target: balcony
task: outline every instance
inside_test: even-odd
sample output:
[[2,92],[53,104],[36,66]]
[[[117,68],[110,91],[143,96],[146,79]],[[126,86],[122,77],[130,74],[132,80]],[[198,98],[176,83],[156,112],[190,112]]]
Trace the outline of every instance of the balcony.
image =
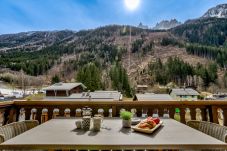
[[[61,117],[70,118],[81,117],[81,109],[86,106],[91,107],[93,115],[98,113],[102,114],[106,117],[112,118],[119,117],[120,110],[123,109],[133,111],[137,117],[155,116],[164,117],[174,118],[184,124],[189,120],[208,121],[222,125],[227,125],[227,120],[224,119],[227,117],[227,101],[166,101],[162,101],[23,101],[1,102],[0,107],[0,121],[2,125],[8,124],[13,122],[27,120],[38,120],[41,124],[46,122],[54,118]],[[175,113],[180,111],[180,117],[177,117]],[[174,147],[169,149],[176,149],[176,147],[172,146]],[[128,147],[131,149],[134,147]]]

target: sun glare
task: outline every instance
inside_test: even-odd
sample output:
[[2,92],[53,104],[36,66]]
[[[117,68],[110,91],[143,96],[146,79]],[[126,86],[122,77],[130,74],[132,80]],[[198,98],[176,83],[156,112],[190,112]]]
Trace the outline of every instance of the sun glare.
[[136,10],[139,6],[140,2],[140,0],[124,0],[125,5],[128,10],[132,11]]

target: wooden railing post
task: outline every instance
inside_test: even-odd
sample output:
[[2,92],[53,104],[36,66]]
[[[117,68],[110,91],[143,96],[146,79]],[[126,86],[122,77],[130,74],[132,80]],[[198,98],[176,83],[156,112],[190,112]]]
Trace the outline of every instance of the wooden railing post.
[[116,105],[113,105],[112,108],[112,116],[115,117],[117,116],[117,110],[116,112],[117,108]]
[[212,104],[211,111],[212,117],[211,118],[211,122],[218,123],[218,117],[217,110],[217,106],[213,106]]
[[42,109],[41,122],[42,123],[46,122],[47,120],[48,122],[48,110],[49,109],[45,108],[43,109]]
[[5,123],[6,125],[6,119],[7,117],[5,113],[5,109],[1,109],[0,112],[0,126],[4,125]]
[[78,107],[75,111],[75,117],[82,117],[82,110],[79,108]]
[[17,110],[13,107],[12,107],[9,112],[9,116],[8,123],[16,122],[17,116]]

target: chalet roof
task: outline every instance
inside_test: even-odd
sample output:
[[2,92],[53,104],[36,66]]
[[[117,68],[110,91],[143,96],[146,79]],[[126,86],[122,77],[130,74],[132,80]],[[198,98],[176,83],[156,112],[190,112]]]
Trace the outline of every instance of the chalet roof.
[[143,101],[173,101],[173,98],[168,94],[158,94],[150,93],[146,93],[144,94],[136,94],[134,100]]
[[119,92],[106,92],[102,91],[104,92],[87,92],[76,94],[76,93],[71,95],[70,97],[69,95],[69,98],[73,98],[84,99],[89,99],[89,95],[93,101],[93,99],[110,99],[117,100],[121,100],[122,94]]
[[148,88],[148,86],[146,85],[137,85],[137,88]]
[[196,90],[189,88],[185,88],[187,89],[172,89],[170,93],[172,93],[179,96],[184,95],[198,96],[199,94]]
[[44,99],[46,101],[116,101],[112,99],[96,99],[94,98],[90,100],[87,98],[71,98],[67,97],[69,98],[65,97],[51,97],[53,98],[49,97]]
[[96,91],[94,92],[87,92],[79,93],[75,93],[67,97],[46,97],[45,100],[58,100],[56,99],[63,100],[72,100],[76,101],[74,100],[83,101],[89,101],[89,97],[91,100],[92,101],[118,101],[122,100],[122,94],[120,92],[116,91]]
[[97,98],[113,98],[115,100],[122,100],[122,96],[121,92],[115,91],[95,91],[90,93],[92,98],[94,99]]
[[76,87],[81,86],[84,88],[82,89],[86,89],[86,86],[84,84],[80,83],[57,83],[55,84],[54,84],[46,88],[44,88],[45,91],[50,90],[70,90]]

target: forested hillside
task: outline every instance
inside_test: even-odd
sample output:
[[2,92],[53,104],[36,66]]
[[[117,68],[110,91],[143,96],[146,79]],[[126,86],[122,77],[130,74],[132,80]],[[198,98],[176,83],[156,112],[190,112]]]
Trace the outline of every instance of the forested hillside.
[[186,45],[186,49],[189,54],[197,55],[198,56],[207,58],[211,60],[215,60],[222,68],[226,68],[227,60],[227,19],[221,18],[205,18],[201,19],[190,21],[172,30],[172,33],[181,38],[185,39],[189,44]]
[[[171,30],[170,32],[175,35],[178,39],[183,39],[185,40],[185,44],[186,52],[189,54],[199,56],[199,57],[208,59],[212,61],[215,61],[218,66],[218,76],[214,76],[212,77],[217,77],[216,80],[213,80],[212,84],[217,84],[222,87],[226,87],[226,80],[227,74],[226,70],[227,60],[227,19],[225,18],[214,18],[216,17],[211,18],[207,17],[209,18],[203,18],[192,20],[187,21],[186,23]],[[207,77],[209,77],[209,71],[203,73],[206,73]],[[218,79],[223,82],[222,84],[218,83]],[[202,78],[203,82],[208,81],[206,80]],[[205,84],[207,88],[210,84],[209,85]],[[199,77],[203,77],[205,76],[201,76]],[[206,78],[209,79],[211,78]]]
[[[34,76],[42,76],[46,75],[52,79],[52,81],[58,81],[58,79],[66,81],[71,80],[70,74],[74,73],[74,79],[84,83],[91,90],[111,88],[117,89],[123,91],[127,96],[131,96],[131,87],[130,87],[126,71],[122,65],[121,66],[122,56],[127,54],[127,48],[129,44],[129,26],[119,26],[115,25],[113,26],[109,26],[103,27],[93,30],[82,31],[69,35],[67,39],[55,41],[52,45],[48,45],[40,50],[35,50],[28,48],[15,48],[13,47],[9,50],[0,52],[1,59],[0,64],[1,68],[8,68],[14,71],[19,71],[23,70],[26,74]],[[152,50],[152,41],[145,39],[147,34],[152,33],[153,31],[138,29],[140,28],[131,27],[131,33],[133,41],[133,51],[138,52],[141,48],[144,55],[148,52]],[[119,79],[112,78],[115,76],[110,76],[110,69],[114,64],[119,64],[115,67],[118,72],[124,73],[124,78],[121,80],[125,83],[121,86],[114,81]],[[137,40],[143,41],[141,44],[137,44]],[[59,71],[56,72],[49,72],[55,69]]]
[[28,46],[26,47],[33,46],[41,46],[50,45],[54,43],[59,42],[65,39],[66,38],[68,38],[74,34],[74,32],[72,31],[65,30],[63,31],[55,31],[51,32],[47,31],[41,31],[25,32],[16,34],[12,34],[0,35],[0,46],[0,50],[5,50],[1,48],[23,47]]
[[163,85],[165,85],[171,82],[173,82],[179,85],[182,85],[187,84],[187,86],[196,87],[209,87],[210,84],[215,82],[217,79],[217,65],[212,63],[207,66],[207,67],[200,64],[199,63],[195,66],[193,66],[176,57],[174,58],[170,57],[167,61],[166,63],[162,63],[160,59],[159,59],[155,62],[149,64],[149,75],[153,77],[155,81]]
[[186,22],[186,23],[171,30],[171,32],[177,36],[182,38],[186,40],[187,42],[204,44],[205,45],[220,46],[227,47],[227,19],[223,18],[203,18],[201,19],[193,20]]
[[209,59],[214,60],[218,63],[220,67],[225,68],[226,68],[227,62],[227,48],[224,47],[224,48],[208,46],[204,45],[194,44],[190,44],[186,46],[186,51],[190,54],[197,55],[201,57],[205,57]]
[[[0,75],[0,79],[18,83],[20,80],[13,76],[7,77],[4,73],[6,68],[12,73],[19,74],[22,70],[27,74],[44,80],[40,84],[49,84],[52,82],[64,81],[68,82],[75,81],[83,82],[91,91],[99,89],[112,90],[112,89],[122,91],[127,97],[132,95],[137,84],[146,84],[151,88],[158,84],[163,85],[167,85],[172,82],[179,86],[189,86],[204,90],[214,86],[224,90],[227,84],[218,82],[222,80],[227,81],[227,74],[225,74],[226,59],[225,41],[222,35],[226,34],[224,21],[220,19],[220,23],[210,20],[205,20],[205,24],[202,20],[184,24],[170,31],[161,31],[147,30],[134,27],[131,27],[131,39],[130,36],[130,27],[114,25],[102,27],[91,30],[85,30],[74,33],[69,31],[62,36],[60,36],[50,43],[46,44],[42,44],[42,48],[31,47],[37,37],[32,37],[30,47],[20,47],[23,42],[19,43],[17,39],[17,43],[7,44],[8,49],[0,52],[0,67],[5,70]],[[27,84],[33,85],[34,79]],[[26,45],[29,45],[29,41],[25,40]],[[199,33],[201,28],[205,32]],[[15,37],[8,34],[8,37]],[[5,40],[2,40],[0,35],[0,42]],[[221,32],[217,31],[220,27]]]

